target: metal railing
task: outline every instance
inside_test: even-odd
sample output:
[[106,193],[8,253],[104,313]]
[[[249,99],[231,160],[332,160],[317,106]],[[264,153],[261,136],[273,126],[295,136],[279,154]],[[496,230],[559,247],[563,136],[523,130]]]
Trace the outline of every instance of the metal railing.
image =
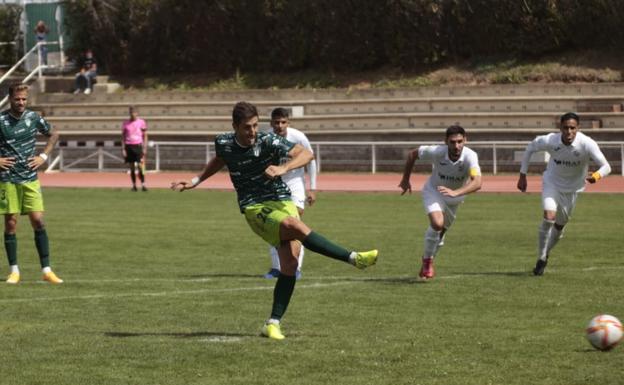
[[[405,163],[404,154],[400,151],[424,145],[441,144],[441,142],[423,141],[354,142],[346,141],[320,141],[310,143],[314,147],[318,173],[322,170],[325,163],[347,169],[355,164],[364,164],[366,170],[373,174],[379,171],[380,166],[391,166],[395,168]],[[93,146],[81,147],[75,146],[57,147],[54,151],[47,171],[98,171],[125,170],[120,153],[120,147],[112,144],[107,146]],[[149,141],[148,164],[154,167],[147,171],[158,172],[164,169],[163,164],[165,159],[177,169],[190,169],[195,170],[214,156],[214,142],[159,141]],[[528,142],[524,141],[475,141],[467,143],[469,147],[480,152],[482,170],[498,174],[502,164],[517,171],[521,162],[508,152],[515,149],[522,154]],[[611,150],[609,159],[613,166],[619,164],[622,176],[624,176],[624,141],[598,142],[602,150]],[[336,156],[344,155],[345,149],[352,149],[360,147],[364,150],[351,151],[351,154],[361,155],[358,160],[346,159],[335,160]],[[381,147],[391,153],[384,159],[380,159]],[[67,159],[70,152],[77,152],[75,156],[68,162]],[[531,163],[544,165],[545,161]],[[165,154],[166,148],[174,153]],[[424,166],[429,162],[416,162]],[[500,154],[506,151],[505,160]],[[112,163],[105,162],[110,159]],[[341,150],[332,149],[337,147]]]
[[[20,82],[23,84],[29,82],[36,75],[39,79],[43,74],[43,70],[47,68],[52,68],[56,67],[45,64],[42,64],[42,59],[41,46],[46,45],[60,45],[59,41],[54,41],[50,42],[38,42],[0,78],[0,85],[20,67],[35,50],[37,54],[37,66]],[[8,100],[8,94],[0,102],[0,109],[4,106]],[[61,49],[61,67],[64,66],[64,57]]]

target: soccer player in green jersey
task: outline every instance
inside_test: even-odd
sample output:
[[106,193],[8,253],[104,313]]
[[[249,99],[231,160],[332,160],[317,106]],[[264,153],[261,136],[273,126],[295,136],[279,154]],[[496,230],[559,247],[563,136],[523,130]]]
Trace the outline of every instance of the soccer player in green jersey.
[[[44,207],[40,184],[37,177],[37,169],[44,164],[58,139],[58,135],[46,121],[35,112],[26,109],[28,94],[28,86],[21,84],[14,84],[9,87],[10,108],[0,113],[0,214],[4,214],[5,220],[4,242],[10,268],[10,273],[6,282],[12,284],[17,284],[20,280],[20,274],[17,262],[17,242],[16,235],[18,214],[28,215],[34,232],[34,239],[39,256],[43,274],[43,280],[55,284],[59,284],[63,282],[50,268],[49,255],[49,243],[43,219]],[[35,154],[36,136],[38,132],[48,138],[44,149],[40,154]]]
[[[297,208],[291,200],[289,189],[280,177],[290,170],[304,166],[313,159],[312,153],[299,144],[294,144],[275,134],[258,132],[259,115],[255,106],[245,102],[239,102],[234,107],[232,116],[234,132],[217,136],[215,142],[216,156],[209,161],[201,174],[190,181],[172,182],[172,189],[182,191],[192,189],[227,165],[233,185],[237,193],[240,210],[252,230],[269,244],[277,248],[281,267],[274,291],[271,315],[262,328],[262,335],[272,339],[281,340],[285,338],[281,331],[280,321],[286,310],[295,287],[299,253],[302,243],[308,250],[352,264],[358,268],[363,269],[376,263],[378,250],[363,252],[350,251],[336,244],[313,231],[299,219]],[[291,159],[287,162],[280,165],[280,159],[287,157]]]

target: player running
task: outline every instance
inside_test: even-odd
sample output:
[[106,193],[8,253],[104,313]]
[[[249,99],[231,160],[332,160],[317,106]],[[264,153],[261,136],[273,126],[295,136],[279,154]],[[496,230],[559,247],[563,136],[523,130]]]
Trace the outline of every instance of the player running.
[[[520,191],[525,192],[527,187],[527,181],[526,176],[531,156],[536,151],[546,151],[551,156],[543,175],[542,204],[544,212],[543,219],[538,232],[538,258],[532,273],[537,276],[543,275],[548,261],[549,253],[561,237],[565,226],[571,217],[579,192],[583,191],[586,183],[594,183],[611,173],[611,168],[595,141],[579,131],[579,118],[577,114],[571,112],[560,116],[560,132],[539,136],[527,145],[522,162],[517,187]],[[590,159],[598,164],[599,169],[588,175]]]
[[435,276],[434,265],[434,259],[439,249],[444,243],[444,236],[455,220],[457,209],[464,200],[465,196],[480,189],[481,185],[481,173],[477,153],[465,146],[466,140],[465,130],[460,126],[449,126],[446,131],[445,145],[422,146],[409,152],[405,166],[403,176],[399,186],[402,190],[402,195],[411,190],[410,176],[416,159],[431,161],[432,167],[432,173],[422,189],[422,195],[424,207],[429,219],[430,225],[425,233],[422,264],[419,276],[424,279],[431,279]]
[[[297,210],[291,199],[290,191],[280,177],[289,171],[307,165],[313,158],[312,153],[300,145],[291,143],[284,138],[275,134],[258,132],[259,115],[255,106],[245,102],[239,102],[234,107],[232,116],[234,132],[216,136],[215,142],[216,156],[209,161],[201,174],[190,181],[172,182],[172,189],[182,191],[192,189],[227,165],[231,179],[237,194],[240,210],[252,230],[269,244],[278,248],[281,270],[274,289],[271,315],[262,328],[262,335],[272,339],[281,340],[285,338],[281,331],[280,322],[286,310],[294,290],[296,281],[295,277],[301,245],[315,252],[353,265],[358,268],[363,269],[376,263],[378,250],[363,252],[350,251],[336,244],[313,231],[299,219]],[[288,155],[290,161],[280,164],[280,160]]]

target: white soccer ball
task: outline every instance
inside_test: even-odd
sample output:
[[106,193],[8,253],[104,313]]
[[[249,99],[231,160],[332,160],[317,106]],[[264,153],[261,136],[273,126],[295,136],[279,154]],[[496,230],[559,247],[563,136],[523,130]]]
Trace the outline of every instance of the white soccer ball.
[[621,341],[623,336],[623,327],[621,322],[615,317],[610,315],[603,314],[595,317],[590,321],[586,329],[586,335],[588,340],[592,346],[599,350],[606,351],[611,349]]

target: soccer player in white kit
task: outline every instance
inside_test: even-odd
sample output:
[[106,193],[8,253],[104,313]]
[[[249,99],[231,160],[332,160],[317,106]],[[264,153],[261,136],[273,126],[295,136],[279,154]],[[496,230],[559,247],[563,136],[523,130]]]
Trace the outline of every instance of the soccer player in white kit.
[[422,265],[419,276],[424,279],[432,279],[435,275],[433,261],[438,250],[443,244],[444,236],[454,221],[458,207],[463,202],[466,195],[481,189],[481,173],[477,153],[465,146],[466,140],[466,132],[461,126],[454,125],[447,128],[446,133],[445,145],[421,146],[417,149],[409,152],[405,166],[403,177],[399,185],[402,190],[402,195],[411,190],[410,176],[416,159],[431,161],[432,167],[432,174],[423,187],[422,192],[423,204],[429,219],[430,225],[425,233],[424,242],[424,250],[422,258]]
[[[304,167],[294,169],[281,176],[284,183],[286,183],[291,191],[291,198],[298,210],[300,217],[304,214],[306,201],[311,206],[316,202],[316,163],[314,159],[306,166],[309,182],[309,188],[306,195],[306,184]],[[304,133],[289,126],[290,123],[288,110],[284,108],[275,108],[271,114],[271,126],[274,133],[285,138],[290,142],[301,145],[313,153],[312,148],[308,139]],[[277,278],[280,272],[280,262],[276,247],[271,247],[270,250],[272,265],[270,270],[263,276],[268,279]],[[304,254],[304,248],[300,247],[299,262],[296,274],[297,279],[301,279],[301,270]],[[282,159],[282,163],[288,161],[288,159]]]
[[[576,203],[578,193],[584,190],[586,182],[592,184],[611,173],[610,165],[594,140],[579,131],[579,118],[577,114],[569,112],[560,117],[560,132],[537,136],[527,147],[522,162],[517,187],[520,191],[525,192],[527,187],[527,181],[526,176],[531,156],[534,152],[545,151],[551,156],[543,176],[542,203],[544,212],[543,219],[538,231],[538,258],[533,273],[537,276],[543,275],[548,259],[549,253],[561,237],[564,227],[570,219]],[[599,165],[599,169],[588,175],[590,159]]]

